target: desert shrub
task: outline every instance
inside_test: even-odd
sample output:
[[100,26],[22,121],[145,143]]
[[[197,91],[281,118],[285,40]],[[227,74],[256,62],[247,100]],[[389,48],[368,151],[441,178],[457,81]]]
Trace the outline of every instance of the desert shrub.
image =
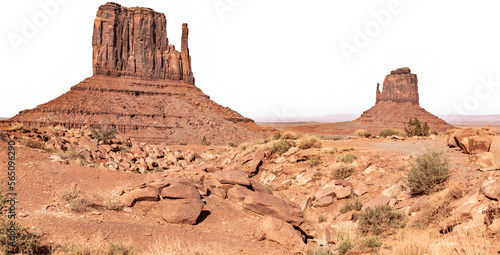
[[200,139],[201,145],[208,146],[212,145],[211,144],[210,140],[209,142],[208,139],[204,136]]
[[13,130],[17,132],[24,133],[28,133],[32,131],[29,127],[21,123],[14,123],[12,127],[12,131]]
[[73,200],[69,203],[71,211],[78,212],[83,212],[87,210],[87,208],[94,205],[88,198],[84,197],[80,197]]
[[339,164],[341,165],[334,166],[331,170],[329,176],[330,179],[333,180],[340,179],[344,179],[350,177],[354,172],[354,168],[352,165],[348,164]]
[[321,164],[321,160],[319,158],[315,157],[314,157],[310,159],[309,162],[309,166],[312,168],[314,168],[320,164]]
[[378,236],[369,236],[365,238],[364,242],[363,242],[366,247],[373,248],[379,247],[383,244]]
[[134,249],[133,245],[120,242],[110,242],[108,245],[107,250],[107,254],[110,255],[130,255],[137,254],[134,250]]
[[226,144],[227,146],[232,147],[237,147],[237,144],[236,143],[232,141],[228,141]]
[[281,139],[280,140],[272,144],[269,150],[272,154],[276,154],[280,155],[286,152],[292,147],[296,146],[295,143],[295,142],[289,140]]
[[331,249],[327,248],[318,248],[313,250],[308,254],[315,255],[334,255],[334,253]]
[[320,223],[325,222],[327,218],[326,215],[322,214],[318,215],[318,222]]
[[7,142],[7,141],[9,137],[7,133],[5,131],[1,130],[0,131],[0,140],[6,142]]
[[121,202],[117,199],[110,198],[110,199],[108,200],[104,203],[104,207],[108,210],[121,211],[123,208],[123,206]]
[[359,129],[354,132],[354,136],[360,137],[363,138],[367,138],[371,136],[371,133],[364,129]]
[[[399,234],[395,244],[394,245],[391,254],[398,255],[416,255],[429,254],[429,247],[433,240],[432,239],[430,233],[422,231],[409,230],[411,231],[403,231]],[[454,253],[449,253],[445,252],[444,254],[452,254]]]
[[99,234],[98,234],[89,240],[82,240],[77,242],[73,242],[68,244],[63,247],[63,250],[67,253],[74,255],[86,255],[95,254],[118,255],[133,255],[140,254],[136,250],[132,244],[120,242],[109,242],[105,241],[103,237]]
[[408,127],[405,127],[405,132],[408,137],[419,136],[429,136],[429,127],[427,123],[428,122],[424,122],[423,126],[420,121],[417,118],[413,119],[410,118],[408,123]]
[[33,149],[44,151],[50,153],[54,152],[55,151],[51,148],[47,147],[45,143],[44,142],[28,138],[29,139],[23,139],[22,142],[25,146],[30,148]]
[[65,190],[64,189],[61,193],[61,197],[68,203],[69,203],[80,196],[81,195],[81,191],[77,188],[77,185],[71,185],[70,187]]
[[362,200],[361,198],[357,197],[351,197],[351,198],[344,200],[343,205],[340,209],[340,213],[345,213],[351,211],[361,211],[362,205],[363,205]]
[[70,210],[76,212],[82,212],[86,211],[88,207],[96,206],[95,205],[95,204],[91,198],[79,190],[76,185],[71,185],[70,187],[65,190],[63,190],[60,194],[63,200],[69,203]]
[[181,142],[178,144],[184,146],[187,145],[189,144],[186,142]]
[[339,242],[337,246],[336,250],[338,254],[343,255],[345,254],[354,247],[354,246],[349,236],[345,234],[341,233],[339,233],[338,238]]
[[117,133],[116,129],[117,128],[108,126],[102,127],[99,126],[91,128],[91,135],[93,139],[98,139],[96,140],[101,141],[105,144],[109,144],[111,141],[111,139],[115,138],[115,136]]
[[363,212],[359,213],[358,217],[359,217],[358,225],[359,229],[362,233],[378,235],[387,230],[395,228],[400,228],[404,227],[405,223],[405,217],[403,213],[394,212],[390,206],[386,205],[373,208],[368,208]]
[[279,139],[283,139],[296,140],[297,138],[297,134],[291,131],[286,131],[281,134],[281,138]]
[[272,140],[279,140],[281,137],[281,133],[279,132],[277,132],[273,134]]
[[317,148],[321,148],[322,147],[322,143],[321,142],[317,137],[313,136],[305,136],[299,139],[298,148],[301,149]]
[[350,164],[351,163],[357,158],[356,155],[350,152],[345,153],[340,154],[336,157],[336,161]]
[[0,251],[7,254],[21,253],[24,254],[41,254],[45,249],[41,244],[43,234],[35,233],[30,232],[28,228],[22,226],[16,222],[15,225],[16,246],[12,246],[9,244],[10,240],[9,237],[11,225],[11,222],[3,217],[0,217]]
[[439,133],[436,129],[432,128],[430,130],[430,134],[435,135],[439,135]]
[[319,136],[320,140],[328,140],[337,141],[342,140],[344,139],[340,136]]
[[448,218],[451,214],[447,209],[448,205],[452,202],[463,197],[463,191],[464,187],[457,185],[449,188],[447,193],[442,197],[434,197],[430,199],[422,205],[422,208],[416,216],[414,220],[410,225],[411,227],[420,228],[425,228],[430,225],[433,224],[437,225],[441,220]]
[[407,177],[407,186],[409,187],[411,194],[416,195],[423,194],[427,194],[438,184],[442,183],[448,178],[449,174],[449,165],[448,158],[441,152],[432,151],[424,154],[418,157],[412,167]]
[[395,136],[405,136],[405,133],[401,131],[397,130],[389,129],[390,128],[386,129],[385,129],[379,132],[378,136],[382,137]]

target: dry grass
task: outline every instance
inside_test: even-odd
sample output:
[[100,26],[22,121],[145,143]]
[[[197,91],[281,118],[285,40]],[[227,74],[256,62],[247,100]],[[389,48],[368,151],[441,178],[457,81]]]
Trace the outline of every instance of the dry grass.
[[317,148],[321,148],[322,146],[320,139],[314,136],[305,136],[301,138],[300,138],[298,142],[298,148],[301,149]]
[[418,214],[416,215],[414,221],[410,225],[413,227],[421,228],[425,228],[430,225],[437,225],[441,221],[452,215],[446,209],[449,204],[454,201],[462,197],[464,193],[464,187],[456,185],[449,188],[447,192],[442,196],[437,196],[433,197],[423,204],[422,208]]
[[296,140],[298,138],[297,134],[291,131],[286,131],[282,133],[280,138],[283,139]]
[[346,153],[339,154],[336,158],[337,163],[338,162],[342,162],[348,164],[352,163],[357,157],[356,155],[350,152],[346,152]]
[[371,136],[371,133],[364,129],[359,129],[354,132],[354,136],[356,136],[362,138],[367,138]]
[[424,231],[418,230],[405,230],[400,232],[396,241],[393,247],[392,254],[397,255],[418,255],[429,254],[430,249],[430,245],[434,239],[438,238],[438,233]]
[[329,175],[330,180],[345,179],[351,176],[354,172],[355,168],[350,164],[340,164],[333,167],[330,172]]
[[97,202],[96,204],[97,199],[94,197],[89,196],[89,195],[82,192],[78,189],[76,185],[71,185],[71,186],[67,188],[61,192],[60,193],[61,198],[68,203],[71,210],[71,211],[78,212],[82,212],[86,211],[88,207],[93,207],[97,206]]
[[470,233],[454,233],[456,234],[445,235],[443,239],[432,247],[432,254],[441,255],[441,254],[446,255],[483,255],[492,254],[489,250],[490,244],[489,239],[485,237],[471,235]]
[[166,238],[165,239],[156,241],[146,252],[142,253],[144,255],[171,254],[182,255],[202,255],[213,255],[236,254],[235,252],[231,252],[227,250],[227,248],[222,246],[218,244],[210,243],[205,242],[205,243],[200,242],[188,241],[183,242],[178,239],[174,240]]
[[70,243],[64,245],[62,249],[63,251],[73,255],[107,254],[112,255],[132,255],[141,254],[134,247],[130,242],[120,242],[106,241],[100,233],[89,239],[80,238],[80,239]]
[[23,145],[32,149],[43,151],[49,153],[53,153],[54,151],[54,149],[47,147],[45,143],[44,142],[28,138],[26,139],[21,140],[21,142]]

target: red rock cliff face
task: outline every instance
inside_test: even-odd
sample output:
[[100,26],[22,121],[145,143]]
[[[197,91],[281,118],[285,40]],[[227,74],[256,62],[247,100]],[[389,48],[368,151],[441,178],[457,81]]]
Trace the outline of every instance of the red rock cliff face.
[[188,28],[186,23],[182,25],[182,49],[180,53],[176,51],[174,46],[168,44],[165,15],[148,8],[127,8],[115,3],[108,3],[99,7],[94,24],[94,29],[92,42],[93,48],[93,70],[95,75],[124,76],[131,76],[157,80],[167,79],[172,80],[181,80],[194,85],[194,80],[191,68],[188,44]]
[[386,76],[384,80],[383,86],[383,90],[380,94],[379,85],[377,83],[377,103],[382,102],[396,102],[400,103],[405,102],[409,102],[413,104],[419,104],[418,84],[418,80],[416,74],[411,74],[411,70],[406,67],[397,69],[391,72],[391,74]]

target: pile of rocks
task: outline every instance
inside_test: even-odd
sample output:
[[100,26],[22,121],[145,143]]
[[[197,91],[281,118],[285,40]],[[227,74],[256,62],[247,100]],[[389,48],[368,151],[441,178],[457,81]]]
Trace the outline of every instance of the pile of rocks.
[[478,170],[484,171],[495,170],[499,170],[500,168],[495,164],[494,154],[490,150],[492,142],[491,136],[497,135],[492,131],[490,126],[488,124],[487,126],[479,129],[469,128],[463,129],[459,129],[451,130],[448,135],[447,141],[448,147],[454,147],[464,152],[464,153],[471,154],[471,161],[476,162]]

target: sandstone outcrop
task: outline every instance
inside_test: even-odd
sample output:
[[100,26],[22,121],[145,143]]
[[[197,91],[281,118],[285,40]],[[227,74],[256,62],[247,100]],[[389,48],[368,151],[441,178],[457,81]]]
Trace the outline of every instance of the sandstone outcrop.
[[94,22],[93,45],[93,76],[84,80],[56,99],[32,109],[23,111],[7,121],[24,123],[30,126],[63,126],[67,128],[74,128],[102,126],[113,127],[139,141],[159,143],[164,142],[175,144],[184,143],[200,143],[203,137],[209,142],[224,145],[227,141],[240,142],[250,139],[256,139],[264,137],[263,133],[271,130],[259,126],[249,119],[228,108],[214,102],[198,88],[194,85],[194,81],[188,44],[188,36],[189,30],[187,24],[182,24],[182,34],[181,51],[177,51],[174,46],[168,44],[165,15],[148,8],[126,8],[114,3],[107,3],[99,8]]
[[379,131],[386,128],[391,128],[403,130],[410,118],[418,118],[422,123],[427,122],[430,127],[440,131],[444,131],[454,127],[427,111],[419,105],[418,81],[416,74],[412,74],[410,68],[406,67],[397,69],[393,71],[385,77],[382,90],[380,92],[380,84],[377,84],[376,95],[376,105],[364,112],[359,118],[354,121],[361,124],[374,131]]

